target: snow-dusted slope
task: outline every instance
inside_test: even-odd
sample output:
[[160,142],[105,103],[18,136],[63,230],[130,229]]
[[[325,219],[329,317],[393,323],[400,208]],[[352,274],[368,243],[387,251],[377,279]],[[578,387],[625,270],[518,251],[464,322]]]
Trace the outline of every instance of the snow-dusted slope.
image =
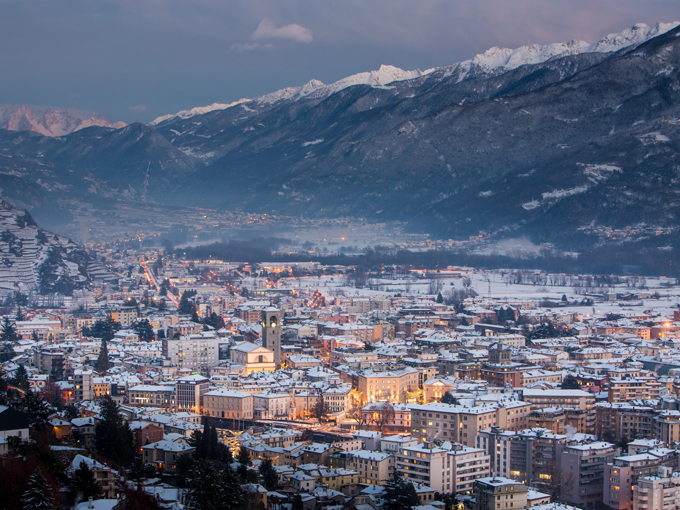
[[25,293],[36,291],[43,293],[59,293],[66,294],[75,289],[87,285],[90,281],[87,275],[87,267],[90,263],[90,258],[82,248],[66,237],[57,235],[39,228],[29,215],[0,198],[0,296],[17,291]]
[[610,34],[593,44],[578,40],[544,45],[528,45],[516,49],[493,47],[471,59],[438,69],[438,71],[444,70],[444,76],[457,75],[460,82],[473,74],[485,73],[483,74],[503,72],[514,69],[523,65],[540,63],[556,58],[583,53],[605,52],[615,52],[628,47],[640,44],[654,37],[662,34],[678,26],[680,22],[672,23],[659,23],[652,27],[639,23],[616,34]]
[[210,106],[198,107],[158,117],[148,124],[154,126],[171,119],[180,118],[184,119],[216,110],[222,110],[239,105],[246,109],[271,105],[280,101],[307,98],[324,98],[353,85],[368,85],[374,87],[384,87],[396,82],[402,82],[430,75],[439,80],[454,76],[460,81],[482,74],[497,74],[517,68],[523,65],[541,63],[551,59],[589,52],[614,52],[646,41],[678,26],[680,22],[659,23],[652,27],[639,23],[616,34],[610,34],[593,44],[578,40],[544,45],[533,44],[515,49],[494,47],[468,60],[438,68],[408,71],[389,65],[383,65],[377,70],[355,74],[328,85],[318,80],[312,80],[302,86],[285,88],[252,100],[244,99],[227,104],[216,103]]
[[207,106],[199,107],[181,111],[175,114],[168,114],[158,117],[149,123],[149,125],[154,126],[169,119],[178,117],[184,119],[218,110],[223,110],[249,101],[251,100],[244,98],[228,104],[216,103]]
[[0,128],[16,131],[34,131],[46,136],[62,136],[87,127],[96,126],[119,128],[123,128],[126,124],[122,122],[112,122],[94,112],[83,119],[64,110],[56,110],[49,108],[42,110],[23,105],[0,105]]

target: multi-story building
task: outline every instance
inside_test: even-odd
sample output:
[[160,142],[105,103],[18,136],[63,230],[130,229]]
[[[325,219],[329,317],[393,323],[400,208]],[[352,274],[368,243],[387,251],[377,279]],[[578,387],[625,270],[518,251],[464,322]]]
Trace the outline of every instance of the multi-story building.
[[609,442],[595,442],[586,444],[557,444],[557,459],[564,486],[562,492],[562,499],[568,503],[589,508],[594,507],[602,503],[603,499],[604,474],[605,466],[613,460],[619,453],[619,449]]
[[647,376],[649,377],[637,376],[639,377],[624,377],[618,378],[612,377],[609,382],[610,386],[608,392],[608,402],[627,402],[633,400],[648,400],[658,398],[660,394],[661,384],[656,377]]
[[175,408],[175,386],[159,385],[138,385],[128,389],[128,401],[130,405],[157,407],[166,409]]
[[486,477],[475,481],[474,485],[475,501],[475,510],[524,510],[527,506],[527,498],[528,490],[525,485],[514,480],[502,477]]
[[638,482],[633,491],[634,495],[633,500],[633,510],[673,510],[680,507],[680,472],[673,472],[672,468],[668,467],[659,467],[657,475],[641,477]]
[[207,373],[209,368],[219,364],[219,339],[211,332],[204,332],[198,334],[184,335],[177,339],[165,338],[162,343],[162,354],[180,369],[186,369]]
[[487,476],[489,472],[489,456],[485,454],[483,450],[445,441],[438,444],[430,440],[414,446],[402,448],[397,455],[396,466],[398,472],[412,482],[426,485],[439,492],[466,492],[472,490],[472,484],[476,479]]
[[399,402],[403,401],[406,392],[412,391],[418,388],[419,380],[419,374],[417,370],[407,366],[406,368],[388,371],[383,371],[365,370],[357,375],[357,388],[369,401],[388,402]]
[[560,389],[550,390],[546,390],[523,388],[520,392],[522,401],[531,403],[532,410],[556,407],[560,407],[566,410],[571,410],[571,420],[573,424],[577,426],[578,433],[593,433],[595,429],[595,420],[596,416],[595,407],[595,397],[593,394],[579,390],[564,390]]
[[34,354],[34,365],[41,373],[50,375],[58,380],[62,380],[64,377],[64,352],[60,349],[42,348],[44,349],[37,349]]
[[388,453],[363,450],[355,450],[347,453],[346,468],[358,472],[359,483],[377,485],[384,485],[392,475],[396,460],[394,456]]
[[129,326],[138,316],[138,310],[134,307],[122,307],[111,311],[109,315],[115,321],[119,323],[123,326]]
[[654,437],[659,440],[669,445],[680,441],[680,411],[672,410],[668,410],[660,413],[654,420]]
[[604,478],[604,492],[603,501],[610,508],[614,510],[631,510],[633,506],[633,486],[638,483],[638,478],[656,474],[660,466],[667,466],[672,467],[677,466],[678,456],[675,450],[661,448],[649,450],[644,453],[615,457],[613,463],[605,465]]
[[200,415],[204,404],[203,397],[209,390],[209,380],[201,375],[191,375],[179,378],[176,382],[175,397],[176,407],[178,411],[185,411]]
[[93,390],[93,383],[94,371],[89,368],[81,368],[74,370],[73,376],[74,400],[77,402],[81,402],[86,400],[90,400],[94,397]]
[[620,403],[613,403],[603,402],[595,405],[596,419],[595,434],[599,437],[608,432],[612,434],[615,439],[642,437],[647,438],[654,437],[657,412],[653,406],[634,402]]
[[281,393],[263,392],[262,394],[253,394],[253,410],[255,419],[288,419],[291,407],[291,396],[287,393]]
[[524,430],[527,426],[527,418],[530,412],[531,404],[512,400],[484,404],[472,407],[435,403],[419,405],[411,405],[411,434],[415,437],[429,440],[437,438],[459,442],[468,446],[474,446],[478,432],[496,426],[509,430]]
[[497,426],[489,430],[483,430],[477,437],[477,447],[481,448],[490,455],[490,467],[493,475],[507,477],[523,483],[541,488],[549,483],[557,470],[557,444],[566,444],[567,436],[553,433],[549,430],[538,428],[529,429],[518,432],[505,431]]
[[221,388],[216,390],[210,391],[204,394],[204,414],[211,417],[241,420],[248,419],[253,419],[254,401],[254,397],[252,394],[240,391]]

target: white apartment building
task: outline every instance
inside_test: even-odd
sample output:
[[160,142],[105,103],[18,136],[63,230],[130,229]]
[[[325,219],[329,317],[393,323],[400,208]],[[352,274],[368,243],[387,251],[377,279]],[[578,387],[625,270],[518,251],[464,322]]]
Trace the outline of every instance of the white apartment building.
[[163,342],[162,354],[173,364],[180,368],[207,373],[208,369],[219,364],[219,339],[215,336],[213,332],[203,332],[198,334],[184,335],[177,339],[164,339]]
[[276,393],[264,392],[260,394],[253,394],[253,414],[255,419],[288,419],[291,407],[291,396],[287,393]]
[[472,493],[474,480],[484,477],[489,476],[489,456],[485,454],[483,450],[445,441],[439,446],[433,442],[427,441],[416,446],[404,447],[397,455],[396,467],[399,473],[410,481],[426,485],[439,492],[452,493]]
[[639,478],[637,485],[634,486],[633,495],[633,510],[673,510],[680,507],[680,472],[672,473],[672,467],[659,467],[658,474]]
[[79,402],[93,399],[93,377],[94,371],[90,368],[81,368],[75,370],[73,375],[74,385],[74,401]]

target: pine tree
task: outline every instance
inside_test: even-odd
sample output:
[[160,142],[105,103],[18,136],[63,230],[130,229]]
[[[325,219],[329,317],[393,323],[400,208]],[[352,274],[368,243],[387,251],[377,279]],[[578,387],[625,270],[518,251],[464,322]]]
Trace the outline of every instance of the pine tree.
[[25,316],[22,311],[20,305],[17,310],[16,316],[16,320],[17,322],[26,321]]
[[197,463],[192,473],[193,476],[189,483],[189,489],[186,496],[185,505],[189,510],[239,510],[246,507],[246,499],[240,483],[232,469],[228,467],[220,473],[210,461],[202,460]]
[[413,484],[403,479],[396,470],[385,485],[385,492],[383,498],[383,508],[387,510],[408,510],[416,506],[420,505],[420,500]]
[[262,461],[259,467],[259,471],[263,479],[263,485],[269,490],[273,490],[277,487],[278,483],[278,476],[276,471],[273,467],[272,463],[270,459],[266,459]]
[[18,368],[15,372],[13,381],[16,386],[24,390],[28,390],[28,375],[26,370],[23,364],[20,364]]
[[38,467],[37,467],[30,479],[28,485],[28,489],[24,493],[22,499],[22,504],[23,510],[51,510],[56,508],[51,486],[48,484],[47,480]]
[[14,324],[10,322],[8,317],[5,317],[2,326],[0,334],[0,341],[13,343],[18,341],[19,339],[16,329]]
[[126,466],[130,464],[134,458],[134,437],[128,423],[122,417],[119,411],[118,406],[108,394],[102,400],[100,404],[100,413],[101,419],[95,427],[95,443],[97,452],[118,465]]
[[108,370],[111,366],[108,355],[108,352],[106,340],[103,337],[102,339],[100,351],[95,367],[96,371],[100,374],[102,374]]
[[249,466],[251,461],[249,453],[247,449],[242,446],[241,445],[237,459],[240,464],[247,466]]
[[442,296],[441,292],[439,292],[437,298],[436,297],[436,302],[441,304],[442,303],[444,302],[443,296]]
[[102,487],[98,482],[92,470],[87,465],[83,460],[80,465],[68,479],[68,484],[69,494],[73,500],[86,500],[91,497],[94,499],[101,499],[103,495]]

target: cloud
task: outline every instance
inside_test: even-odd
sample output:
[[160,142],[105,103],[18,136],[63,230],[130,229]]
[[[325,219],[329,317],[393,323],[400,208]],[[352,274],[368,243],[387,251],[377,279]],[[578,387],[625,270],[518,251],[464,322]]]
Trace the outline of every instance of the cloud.
[[140,104],[138,105],[130,106],[129,109],[131,112],[139,114],[148,111],[149,108],[145,105]]
[[233,44],[230,48],[230,52],[241,53],[245,51],[251,51],[259,49],[272,49],[274,45],[267,43],[264,44],[255,42],[256,43],[243,43]]
[[313,39],[311,32],[309,29],[297,24],[291,24],[280,27],[277,27],[270,21],[264,18],[260,23],[255,31],[250,35],[249,39],[253,41],[272,39],[280,39],[289,40],[301,43],[311,43]]

